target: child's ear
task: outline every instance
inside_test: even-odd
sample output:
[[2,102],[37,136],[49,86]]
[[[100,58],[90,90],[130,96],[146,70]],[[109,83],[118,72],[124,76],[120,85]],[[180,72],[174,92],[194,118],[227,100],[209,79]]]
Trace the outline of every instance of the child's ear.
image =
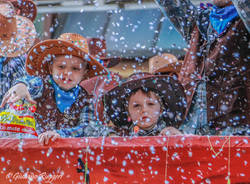
[[87,77],[87,73],[89,72],[89,64],[86,64],[84,71],[83,70],[82,80],[87,79],[88,75]]
[[163,108],[160,108],[160,116],[163,114],[164,110]]
[[52,74],[52,64],[53,66],[52,62],[50,62],[48,63],[49,73]]
[[82,80],[87,79],[87,74],[89,70],[90,69],[85,69],[82,76]]

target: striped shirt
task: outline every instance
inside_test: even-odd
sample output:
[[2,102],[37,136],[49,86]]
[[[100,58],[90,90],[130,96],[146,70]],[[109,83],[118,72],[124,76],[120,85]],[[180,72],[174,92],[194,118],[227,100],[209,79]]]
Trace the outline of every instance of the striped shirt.
[[80,118],[80,121],[78,126],[72,128],[68,128],[57,130],[57,133],[60,134],[61,137],[91,137],[106,136],[113,132],[110,128],[105,126],[99,121],[97,121],[95,116],[94,115],[94,108],[92,103],[90,106],[85,106],[82,110]]

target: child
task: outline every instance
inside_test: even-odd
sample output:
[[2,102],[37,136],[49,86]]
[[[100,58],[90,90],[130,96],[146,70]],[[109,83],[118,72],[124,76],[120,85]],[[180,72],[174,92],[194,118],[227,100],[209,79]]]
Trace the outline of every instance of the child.
[[[14,84],[15,80],[24,75],[25,75],[25,54],[30,48],[33,44],[36,36],[36,32],[34,24],[27,18],[22,16],[16,15],[15,10],[12,4],[8,1],[0,1],[0,17],[1,15],[0,24],[0,101],[2,101],[3,96],[9,89]],[[27,8],[26,13],[33,17],[36,17],[33,14],[32,8]]]
[[210,134],[215,135],[246,135],[250,134],[249,128],[250,126],[250,74],[249,51],[249,29],[250,31],[249,1],[245,0],[213,0],[213,5],[209,5],[205,7],[198,8],[192,4],[190,0],[180,0],[176,1],[166,0],[157,0],[162,7],[163,12],[172,22],[177,30],[182,34],[189,46],[189,48],[186,55],[180,72],[178,76],[181,83],[184,86],[187,98],[187,117],[181,128],[185,133],[204,135]]
[[[98,75],[103,75],[107,74],[107,70],[95,59],[87,54],[82,48],[83,42],[80,35],[67,33],[67,36],[61,37],[57,39],[48,40],[41,42],[33,47],[28,54],[26,62],[26,69],[29,75],[36,75],[37,77],[30,79],[28,76],[20,80],[16,86],[12,87],[8,94],[5,96],[4,103],[8,102],[12,103],[23,98],[31,98],[32,90],[39,91],[36,97],[37,107],[36,113],[34,114],[37,125],[37,133],[40,134],[46,132],[40,136],[40,142],[48,141],[51,137],[47,138],[52,133],[53,135],[65,137],[77,137],[89,135],[94,135],[94,131],[85,132],[85,127],[91,123],[95,126],[96,124],[91,103],[90,97],[84,89],[79,86],[79,83],[84,79]],[[38,84],[33,87],[38,89],[32,89],[32,84],[33,83]]]
[[104,102],[106,106],[106,110],[107,114],[116,127],[115,129],[118,131],[118,135],[127,135],[150,136],[163,135],[167,134],[172,135],[177,135],[181,133],[178,128],[183,119],[185,108],[185,95],[182,86],[170,76],[157,76],[147,73],[137,73],[130,76],[128,80],[121,85],[114,88],[105,95]]

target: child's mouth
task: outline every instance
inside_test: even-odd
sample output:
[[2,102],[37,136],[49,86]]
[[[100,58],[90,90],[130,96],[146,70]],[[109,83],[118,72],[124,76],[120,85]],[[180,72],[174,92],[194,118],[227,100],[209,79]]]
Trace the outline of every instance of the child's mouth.
[[65,85],[66,84],[73,82],[72,81],[71,79],[64,78],[61,79]]
[[147,122],[151,119],[149,117],[145,116],[143,116],[142,119],[143,122]]

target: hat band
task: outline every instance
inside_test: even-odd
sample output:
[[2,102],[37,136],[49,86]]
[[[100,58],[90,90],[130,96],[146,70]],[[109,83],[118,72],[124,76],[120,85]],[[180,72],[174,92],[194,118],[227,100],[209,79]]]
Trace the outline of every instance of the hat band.
[[1,26],[0,33],[0,38],[3,40],[8,40],[16,35],[17,31],[16,19],[14,17],[10,18],[7,18],[0,14],[0,28]]

